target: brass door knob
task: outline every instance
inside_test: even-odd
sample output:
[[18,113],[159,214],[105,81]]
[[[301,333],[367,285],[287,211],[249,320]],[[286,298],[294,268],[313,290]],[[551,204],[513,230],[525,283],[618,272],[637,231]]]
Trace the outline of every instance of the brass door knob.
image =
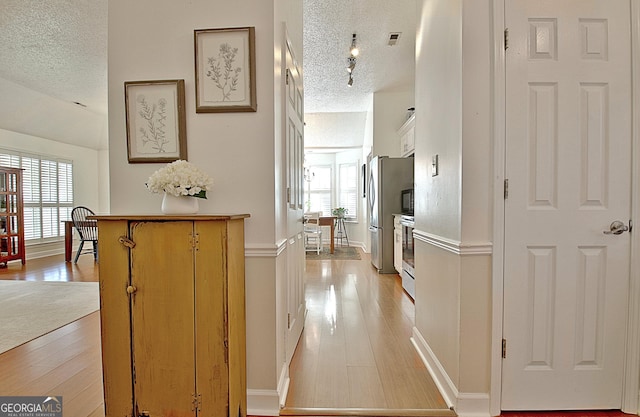
[[132,294],[136,292],[137,290],[138,289],[134,286],[130,285],[126,288],[126,290],[128,294]]

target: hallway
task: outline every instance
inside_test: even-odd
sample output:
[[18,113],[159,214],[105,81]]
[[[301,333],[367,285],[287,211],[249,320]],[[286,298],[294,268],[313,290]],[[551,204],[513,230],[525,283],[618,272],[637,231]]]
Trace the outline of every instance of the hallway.
[[290,367],[291,382],[285,408],[280,415],[312,413],[314,409],[346,409],[394,410],[394,415],[411,414],[423,410],[442,410],[436,415],[455,415],[447,407],[410,340],[414,319],[414,305],[402,288],[397,274],[379,274],[371,267],[369,254],[361,254],[363,260],[306,260],[306,296],[308,313],[305,328]]

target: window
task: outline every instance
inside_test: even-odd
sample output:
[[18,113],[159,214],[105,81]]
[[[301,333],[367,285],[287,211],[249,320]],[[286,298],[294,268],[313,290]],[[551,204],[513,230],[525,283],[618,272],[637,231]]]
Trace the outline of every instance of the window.
[[310,176],[308,183],[307,201],[305,209],[309,212],[320,212],[325,216],[330,216],[332,208],[332,170],[330,165],[309,166]]
[[342,207],[347,209],[346,219],[357,220],[358,208],[358,169],[357,164],[352,163],[339,164],[339,177],[337,190],[338,198],[338,207]]
[[24,169],[23,176],[24,222],[25,242],[30,243],[39,243],[57,240],[64,235],[64,226],[61,221],[70,219],[70,214],[73,207],[73,166],[71,161],[45,156],[28,154],[0,149],[0,165]]

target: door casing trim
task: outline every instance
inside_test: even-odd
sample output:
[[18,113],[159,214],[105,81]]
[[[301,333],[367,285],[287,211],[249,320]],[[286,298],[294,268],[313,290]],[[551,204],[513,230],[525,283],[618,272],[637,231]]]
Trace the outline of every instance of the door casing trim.
[[[623,392],[622,410],[629,413],[639,414],[640,398],[639,399],[640,351],[640,280],[638,276],[640,272],[640,235],[637,231],[631,235],[630,279],[629,284],[629,314],[627,332],[627,342],[625,362],[625,376]],[[632,172],[631,219],[636,220],[640,219],[640,89],[640,5],[637,1],[631,0],[630,27],[631,44],[632,122]]]
[[506,80],[505,67],[504,30],[505,30],[504,5],[505,0],[491,0],[492,11],[490,15],[492,19],[491,73],[492,77],[491,93],[493,152],[494,168],[493,199],[493,245],[492,268],[492,317],[490,385],[490,415],[495,416],[500,415],[501,409],[502,364],[503,311],[504,251],[504,192],[503,188],[506,164],[505,157],[506,142],[505,123],[505,84]]

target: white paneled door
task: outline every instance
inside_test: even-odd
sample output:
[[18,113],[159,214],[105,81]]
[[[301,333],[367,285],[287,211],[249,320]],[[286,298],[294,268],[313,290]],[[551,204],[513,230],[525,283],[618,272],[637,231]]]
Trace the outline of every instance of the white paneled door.
[[285,359],[288,364],[293,355],[303,328],[306,311],[304,279],[304,266],[305,252],[303,238],[303,168],[304,136],[303,85],[301,72],[292,50],[291,45],[287,38],[284,63],[285,87],[284,108],[286,117],[286,142],[287,224],[288,237],[287,252],[287,267],[286,304],[287,310],[285,338],[286,338]]
[[[505,200],[504,331],[506,354],[503,360],[502,410],[619,409],[622,401],[630,257],[630,234],[624,228],[629,225],[631,185],[631,115],[630,0],[507,0],[504,5],[509,47],[506,51],[506,175],[508,179],[508,195]],[[609,226],[617,219],[622,227],[612,234]]]

